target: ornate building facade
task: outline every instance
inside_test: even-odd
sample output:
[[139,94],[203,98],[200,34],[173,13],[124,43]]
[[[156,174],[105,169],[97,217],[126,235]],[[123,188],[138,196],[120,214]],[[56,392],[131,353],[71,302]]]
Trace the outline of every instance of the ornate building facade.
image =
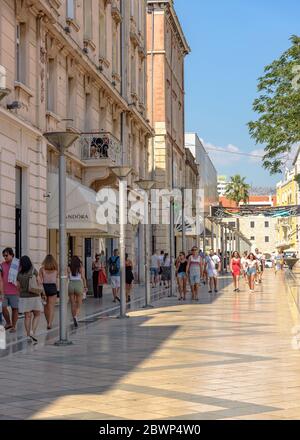
[[[134,181],[148,177],[148,144],[152,131],[146,117],[146,2],[142,0],[18,0],[14,1],[0,0],[0,76],[7,92],[1,94],[0,109],[0,246],[13,246],[19,254],[29,254],[35,263],[40,263],[47,251],[57,255],[58,247],[57,177],[58,157],[53,147],[46,142],[43,133],[47,131],[75,131],[81,134],[79,139],[67,152],[67,209],[68,247],[69,255],[76,254],[82,257],[89,269],[92,254],[102,248],[106,248],[108,255],[117,244],[117,231],[107,226],[102,226],[91,220],[85,210],[87,205],[92,213],[96,210],[96,192],[103,187],[118,187],[111,171],[111,166],[126,163],[134,169],[128,180],[129,186],[134,187]],[[127,251],[136,261],[136,272],[140,273],[143,260],[142,237],[142,228],[137,225],[127,229]],[[80,196],[74,198],[74,191]]]
[[[155,181],[158,189],[182,188],[184,181],[185,156],[184,135],[184,60],[190,50],[174,8],[174,0],[156,1],[148,0],[147,31],[147,112],[150,122],[155,132],[155,136],[150,141],[150,170]],[[170,233],[168,225],[156,225],[153,229],[153,240],[152,247],[157,250],[170,250]]]

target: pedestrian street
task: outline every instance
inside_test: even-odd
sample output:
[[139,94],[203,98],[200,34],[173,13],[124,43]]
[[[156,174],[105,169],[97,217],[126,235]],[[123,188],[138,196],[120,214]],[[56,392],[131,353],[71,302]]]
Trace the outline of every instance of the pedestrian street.
[[[1,358],[0,384],[1,388],[0,413],[2,419],[93,419],[97,420],[128,419],[210,420],[233,419],[300,419],[300,353],[297,347],[297,333],[299,329],[298,290],[296,276],[280,273],[275,276],[273,270],[267,270],[262,284],[257,286],[254,294],[242,283],[240,293],[234,293],[228,278],[223,280],[219,296],[210,301],[179,303],[176,297],[165,297],[154,303],[154,309],[139,309],[129,313],[130,319],[96,319],[81,325],[70,335],[74,344],[65,348],[54,346],[50,338],[43,344],[25,347],[20,351]],[[206,287],[201,287],[201,296],[208,298]]]

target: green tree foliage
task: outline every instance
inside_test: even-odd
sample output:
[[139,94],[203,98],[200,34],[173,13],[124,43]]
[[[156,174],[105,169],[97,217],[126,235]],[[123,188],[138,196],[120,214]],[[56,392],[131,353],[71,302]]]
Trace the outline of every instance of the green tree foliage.
[[254,101],[253,106],[254,111],[260,115],[259,120],[248,123],[249,131],[252,138],[255,139],[256,143],[265,145],[265,154],[263,158],[263,166],[273,174],[280,172],[285,164],[288,154],[293,146],[300,141],[300,37],[296,36],[292,36],[290,40],[292,44],[290,48],[281,55],[280,58],[274,61],[269,65],[265,67],[265,75],[258,80],[258,89],[260,96]]
[[239,204],[242,200],[245,204],[248,203],[250,186],[245,182],[245,178],[243,178],[239,175],[234,176],[229,179],[231,179],[227,186],[227,188],[225,194],[226,198],[235,202],[237,207]]

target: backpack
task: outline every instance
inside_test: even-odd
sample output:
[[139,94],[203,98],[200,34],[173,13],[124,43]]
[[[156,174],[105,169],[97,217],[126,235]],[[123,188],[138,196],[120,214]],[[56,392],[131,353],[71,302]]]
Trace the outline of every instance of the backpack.
[[111,257],[109,260],[109,271],[111,276],[113,276],[117,274],[118,274],[119,270],[118,267],[117,262],[119,258],[120,257],[115,257],[117,258],[113,261]]

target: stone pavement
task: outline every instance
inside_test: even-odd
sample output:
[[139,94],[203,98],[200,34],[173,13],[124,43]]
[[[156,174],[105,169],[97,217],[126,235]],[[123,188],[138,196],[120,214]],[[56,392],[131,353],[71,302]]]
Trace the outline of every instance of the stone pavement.
[[253,295],[243,285],[240,294],[233,293],[229,278],[224,278],[220,295],[212,298],[203,287],[201,304],[180,302],[175,298],[162,298],[155,305],[155,309],[130,311],[130,319],[98,318],[87,320],[71,336],[74,345],[64,348],[53,346],[54,337],[48,334],[44,345],[33,346],[27,345],[16,353],[7,354],[1,358],[0,383],[0,419],[177,419],[196,420],[211,419],[300,419],[300,353],[297,342],[299,311],[297,307],[298,283],[294,276],[279,273],[276,277],[271,269],[265,272],[264,282]]

